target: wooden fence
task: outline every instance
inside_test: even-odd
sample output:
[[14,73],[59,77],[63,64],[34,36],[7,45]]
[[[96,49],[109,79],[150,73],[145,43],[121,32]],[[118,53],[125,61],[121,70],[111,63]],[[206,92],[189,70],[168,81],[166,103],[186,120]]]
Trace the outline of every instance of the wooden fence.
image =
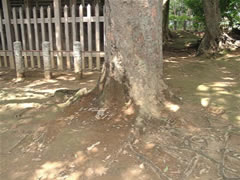
[[99,70],[104,59],[104,18],[103,11],[104,7],[100,7],[97,3],[96,7],[89,5],[85,7],[81,5],[76,7],[74,4],[71,8],[66,6],[58,10],[50,6],[46,8],[42,7],[38,8],[34,7],[32,9],[14,8],[11,9],[11,14],[6,17],[6,13],[0,12],[0,67],[9,67],[14,69],[15,67],[12,45],[14,41],[21,41],[23,49],[24,64],[25,68],[43,68],[42,47],[42,42],[49,41],[51,50],[51,62],[52,68],[63,69],[73,69],[73,44],[76,40],[81,42],[81,52],[83,61],[82,68],[91,70],[95,69]]

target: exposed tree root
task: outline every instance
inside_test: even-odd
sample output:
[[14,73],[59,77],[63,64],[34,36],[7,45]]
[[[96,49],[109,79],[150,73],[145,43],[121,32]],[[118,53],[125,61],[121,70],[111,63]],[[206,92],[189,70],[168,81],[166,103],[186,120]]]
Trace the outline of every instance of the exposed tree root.
[[184,174],[183,180],[184,179],[185,179],[191,175],[193,171],[196,167],[197,164],[199,160],[199,155],[197,155],[193,157],[188,165],[189,166],[185,169]]
[[81,88],[83,89],[75,90],[59,90],[51,97],[57,96],[58,93],[69,95],[71,95],[65,102],[61,103],[56,103],[44,104],[47,105],[47,110],[50,112],[56,112],[61,111],[67,107],[71,105],[80,99],[84,96],[86,96],[93,92],[96,88],[95,88],[88,90],[86,89],[88,88]]
[[144,163],[157,175],[159,179],[170,180],[172,179],[169,177],[157,166],[149,159],[140,153],[135,149],[133,145],[132,145],[135,140],[135,138],[131,138],[130,142],[129,140],[127,144],[127,145],[134,156],[136,156],[140,161]]
[[[179,151],[180,150],[185,150],[193,152],[214,163],[215,164],[219,165],[217,166],[221,165],[221,162],[220,162],[205,154],[201,151],[197,150],[187,147],[179,147],[173,146],[169,146],[166,148],[171,148]],[[233,172],[231,173],[236,173],[237,171],[237,170],[229,168],[223,165],[222,168],[223,168],[227,170]]]
[[[225,165],[224,160],[226,158],[227,146],[226,146],[227,144],[225,143],[225,146],[224,151],[222,157],[222,161],[220,162],[207,155],[201,151],[193,149],[191,146],[191,144],[190,142],[187,146],[187,147],[169,146],[163,146],[159,144],[156,144],[160,147],[165,151],[168,152],[168,149],[172,149],[176,151],[179,151],[184,150],[192,152],[196,154],[197,155],[193,157],[185,171],[182,173],[184,173],[184,177],[188,177],[192,172],[196,165],[199,159],[199,157],[203,157],[203,158],[208,160],[217,165],[219,171],[219,175],[225,180],[236,180],[240,179],[240,177],[227,177],[224,172],[226,170],[237,176],[237,170],[230,168]],[[225,142],[226,142],[227,142],[229,137],[228,133],[230,130],[230,129],[226,132],[225,137]]]
[[81,89],[74,89],[76,90],[70,89],[59,89],[58,91],[57,89],[53,96],[57,96],[59,94],[66,94],[73,95]]
[[92,90],[87,90],[87,88],[83,88],[79,90],[71,97],[65,102],[57,105],[59,109],[60,108],[64,108],[72,104],[82,97],[83,96],[84,96],[92,92]]
[[127,146],[127,142],[124,142],[122,146],[121,146],[117,152],[118,153],[115,153],[112,159],[112,160],[109,161],[106,166],[108,168],[112,165],[119,156]]
[[220,39],[219,46],[220,50],[225,49],[235,50],[236,49],[240,47],[240,41],[235,39],[234,39],[227,34],[225,33],[224,32]]
[[238,40],[234,39],[227,34],[226,33],[222,33],[222,34],[217,40],[213,41],[213,39],[210,43],[210,40],[204,37],[198,49],[197,55],[203,55],[201,54],[209,55],[213,55],[221,51],[226,49],[227,50],[234,50],[240,47],[240,40]]
[[224,136],[224,146],[222,154],[222,159],[220,163],[218,169],[219,167],[219,173],[223,179],[224,180],[239,180],[240,178],[240,177],[227,177],[225,173],[226,165],[225,167],[225,162],[226,154],[228,150],[228,146],[230,134],[229,132],[231,131],[232,127],[233,126],[229,126],[227,131],[226,132]]

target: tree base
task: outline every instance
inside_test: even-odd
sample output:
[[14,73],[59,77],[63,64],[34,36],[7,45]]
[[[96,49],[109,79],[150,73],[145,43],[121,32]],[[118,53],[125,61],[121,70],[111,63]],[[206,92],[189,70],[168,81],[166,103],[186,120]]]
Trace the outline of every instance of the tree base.
[[77,80],[81,80],[83,77],[83,73],[81,72],[77,72],[75,73],[75,77]]
[[52,72],[48,71],[45,71],[44,74],[45,79],[48,80],[52,79]]
[[214,55],[218,53],[223,50],[235,50],[240,47],[240,40],[238,40],[234,39],[227,34],[225,33],[224,33],[217,39],[210,39],[208,35],[205,35],[201,42],[197,52],[198,57],[200,55]]
[[16,74],[17,79],[18,83],[19,81],[23,81],[25,77],[25,73],[23,71],[22,73],[18,72]]

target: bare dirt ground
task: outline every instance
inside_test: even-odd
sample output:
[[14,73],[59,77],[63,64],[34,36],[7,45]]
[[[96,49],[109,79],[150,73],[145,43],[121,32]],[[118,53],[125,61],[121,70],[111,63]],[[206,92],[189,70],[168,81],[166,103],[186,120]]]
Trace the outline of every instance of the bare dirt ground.
[[78,89],[84,87],[91,89],[97,81],[99,73],[88,73],[82,81],[75,80],[72,73],[54,73],[54,79],[49,81],[41,80],[42,72],[28,72],[26,81],[18,83],[14,81],[14,72],[0,70],[0,164],[0,179],[7,180],[101,180],[156,180],[160,179],[185,180],[199,179],[204,180],[240,180],[240,174],[240,50],[228,54],[214,59],[194,57],[192,53],[182,52],[165,52],[165,79],[170,89],[182,100],[179,104],[166,103],[167,110],[159,121],[145,121],[146,127],[144,134],[133,136],[134,118],[134,111],[131,103],[120,109],[118,104],[114,104],[109,109],[98,107],[95,96],[87,96],[62,111],[55,108],[54,104],[63,102],[72,95],[66,95],[63,90],[53,93],[58,89]]

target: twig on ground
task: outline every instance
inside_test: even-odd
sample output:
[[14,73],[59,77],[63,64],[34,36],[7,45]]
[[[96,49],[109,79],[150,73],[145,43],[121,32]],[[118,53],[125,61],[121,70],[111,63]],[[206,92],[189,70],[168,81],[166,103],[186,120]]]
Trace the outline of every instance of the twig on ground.
[[8,153],[10,153],[18,146],[24,141],[29,134],[27,134],[22,138],[13,146],[9,149]]
[[199,160],[199,156],[197,153],[197,155],[193,157],[188,165],[189,166],[185,169],[184,174],[184,178],[182,179],[185,179],[189,176],[191,175],[197,164]]
[[19,113],[15,115],[16,118],[20,118],[23,114],[32,109],[34,108],[32,107],[28,107],[30,108],[26,108],[24,109]]

